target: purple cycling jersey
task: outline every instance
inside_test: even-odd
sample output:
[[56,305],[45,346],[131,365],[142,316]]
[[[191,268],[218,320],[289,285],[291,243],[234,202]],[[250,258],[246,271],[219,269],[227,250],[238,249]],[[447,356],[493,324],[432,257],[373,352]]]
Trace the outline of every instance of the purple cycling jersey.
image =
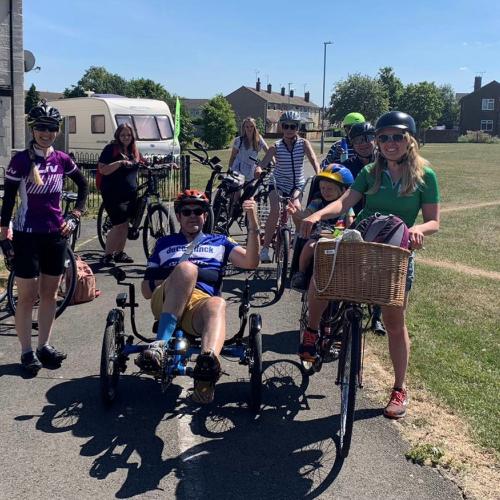
[[35,164],[39,172],[44,185],[37,185],[29,177],[32,163],[27,149],[15,155],[12,159],[7,170],[5,178],[20,183],[19,189],[20,203],[13,221],[14,230],[31,233],[50,233],[59,232],[63,221],[60,203],[64,176],[72,173],[77,167],[71,158],[64,152],[53,150],[47,158],[35,156]]

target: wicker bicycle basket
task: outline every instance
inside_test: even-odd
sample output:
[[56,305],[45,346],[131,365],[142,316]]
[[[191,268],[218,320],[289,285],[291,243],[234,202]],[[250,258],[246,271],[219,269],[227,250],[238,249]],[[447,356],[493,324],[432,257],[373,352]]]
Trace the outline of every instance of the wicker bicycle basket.
[[[341,242],[336,252],[336,240],[325,241],[319,240],[315,251],[314,274],[316,297],[323,299],[348,301],[357,303],[400,306],[404,304],[409,251],[395,246],[376,243],[362,242]],[[335,266],[332,274],[332,266],[335,259]]]

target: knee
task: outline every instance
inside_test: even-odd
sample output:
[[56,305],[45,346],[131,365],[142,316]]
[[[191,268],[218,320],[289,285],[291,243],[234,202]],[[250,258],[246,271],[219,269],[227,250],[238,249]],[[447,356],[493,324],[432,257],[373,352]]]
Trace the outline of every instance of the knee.
[[170,277],[179,278],[184,281],[196,282],[198,275],[198,267],[194,264],[188,261],[185,261],[178,264],[175,268]]
[[394,336],[403,335],[405,330],[405,317],[403,308],[382,308],[382,315],[383,321],[387,331],[388,335]]
[[224,298],[220,297],[211,297],[211,298],[207,300],[207,308],[209,312],[218,316],[223,314],[225,318],[226,306],[226,302]]

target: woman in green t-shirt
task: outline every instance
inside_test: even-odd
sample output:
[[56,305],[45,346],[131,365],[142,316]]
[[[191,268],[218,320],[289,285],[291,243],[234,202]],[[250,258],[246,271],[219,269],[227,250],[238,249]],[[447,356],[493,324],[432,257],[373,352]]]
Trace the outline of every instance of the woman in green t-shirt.
[[[403,219],[409,228],[411,249],[422,249],[424,237],[439,231],[439,191],[436,175],[419,153],[419,145],[416,139],[416,126],[412,117],[399,111],[392,111],[380,116],[375,127],[376,141],[378,148],[375,162],[364,167],[349,190],[339,199],[304,219],[301,226],[302,237],[308,237],[314,224],[320,220],[331,218],[347,211],[365,196],[365,204],[356,221],[357,222],[377,212],[387,215],[394,214]],[[410,349],[410,343],[405,318],[406,307],[382,306],[382,315],[388,334],[389,348],[395,376],[394,387],[388,404],[384,410],[384,415],[389,418],[400,418],[405,416],[408,399],[405,381]],[[321,315],[328,302],[324,301],[323,310],[309,310],[309,324],[311,328],[318,328]],[[407,283],[408,293],[413,279],[413,258],[410,258]],[[422,211],[423,223],[414,224],[420,210]]]

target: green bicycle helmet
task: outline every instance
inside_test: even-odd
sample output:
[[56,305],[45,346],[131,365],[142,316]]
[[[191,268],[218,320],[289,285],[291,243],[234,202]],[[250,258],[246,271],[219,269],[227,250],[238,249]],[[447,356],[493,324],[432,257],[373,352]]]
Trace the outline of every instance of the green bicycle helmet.
[[343,120],[342,125],[345,126],[351,126],[357,123],[362,123],[366,121],[364,117],[361,113],[357,112],[351,112],[346,115]]

